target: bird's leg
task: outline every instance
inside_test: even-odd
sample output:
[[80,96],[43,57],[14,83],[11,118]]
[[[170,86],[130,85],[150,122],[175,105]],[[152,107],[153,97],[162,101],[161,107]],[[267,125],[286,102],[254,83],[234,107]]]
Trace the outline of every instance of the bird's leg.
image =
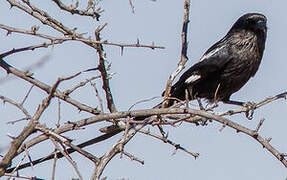
[[206,110],[203,106],[203,105],[200,98],[196,97],[195,99],[197,100],[200,110]]
[[223,100],[224,103],[229,104],[237,105],[242,106],[246,108],[246,113],[245,111],[246,117],[247,119],[251,120],[253,117],[255,106],[256,104],[253,102],[247,102],[235,101],[227,99],[228,100]]
[[256,105],[254,102],[247,102],[242,105],[247,109],[245,113],[247,119],[251,120],[253,117],[254,112]]

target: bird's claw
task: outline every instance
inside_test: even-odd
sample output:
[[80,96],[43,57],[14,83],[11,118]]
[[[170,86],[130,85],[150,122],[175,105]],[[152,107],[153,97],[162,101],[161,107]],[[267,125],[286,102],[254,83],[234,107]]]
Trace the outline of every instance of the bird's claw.
[[253,102],[247,102],[243,104],[243,107],[247,108],[246,109],[246,110],[245,114],[247,119],[250,120],[253,118],[255,107],[256,104]]

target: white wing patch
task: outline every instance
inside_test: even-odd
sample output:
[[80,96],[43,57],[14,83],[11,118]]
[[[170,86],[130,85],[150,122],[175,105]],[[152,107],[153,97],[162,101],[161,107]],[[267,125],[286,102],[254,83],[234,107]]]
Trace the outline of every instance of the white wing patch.
[[223,46],[217,48],[213,50],[206,54],[204,54],[200,60],[201,61],[202,61],[212,56],[225,47],[227,45],[223,45]]
[[185,83],[188,84],[194,82],[199,79],[201,78],[201,76],[197,74],[195,74],[191,76],[185,80]]

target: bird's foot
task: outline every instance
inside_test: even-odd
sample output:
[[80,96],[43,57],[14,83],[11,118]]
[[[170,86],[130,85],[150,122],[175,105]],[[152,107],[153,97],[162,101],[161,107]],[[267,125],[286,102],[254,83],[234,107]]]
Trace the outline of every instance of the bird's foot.
[[255,107],[256,109],[256,104],[253,102],[244,102],[242,106],[246,108],[246,110],[245,114],[247,119],[251,120],[253,118]]

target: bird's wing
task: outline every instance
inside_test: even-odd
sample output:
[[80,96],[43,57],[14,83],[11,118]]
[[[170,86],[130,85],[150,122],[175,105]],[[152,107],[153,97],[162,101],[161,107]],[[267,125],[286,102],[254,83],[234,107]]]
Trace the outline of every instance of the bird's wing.
[[224,69],[224,68],[227,64],[233,57],[233,55],[229,53],[228,46],[222,40],[217,43],[213,45],[210,49],[208,49],[199,62],[195,64],[182,74],[178,81],[172,86],[171,91],[171,96],[173,97],[177,97],[182,96],[181,94],[185,92],[185,88],[200,81],[205,79],[206,78],[215,74],[215,73],[220,71]]
[[214,72],[221,71],[226,65],[233,57],[233,56],[228,50],[227,45],[223,45],[219,46],[219,45],[212,48],[214,49],[209,49],[202,57],[200,61],[191,67],[184,73],[182,75],[178,81],[178,83],[182,83],[189,84],[196,83],[196,82],[205,78],[208,76],[212,75]]

